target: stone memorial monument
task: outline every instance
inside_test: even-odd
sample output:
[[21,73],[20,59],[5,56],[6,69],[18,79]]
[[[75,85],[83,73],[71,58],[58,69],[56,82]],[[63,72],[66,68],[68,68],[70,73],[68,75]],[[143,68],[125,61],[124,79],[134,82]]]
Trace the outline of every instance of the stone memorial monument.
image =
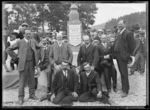
[[73,52],[78,52],[79,50],[80,45],[82,40],[81,38],[82,34],[82,28],[81,21],[79,19],[79,14],[77,10],[78,8],[77,4],[73,3],[72,3],[70,8],[69,19],[69,20],[67,24],[67,30],[68,38],[71,48]]

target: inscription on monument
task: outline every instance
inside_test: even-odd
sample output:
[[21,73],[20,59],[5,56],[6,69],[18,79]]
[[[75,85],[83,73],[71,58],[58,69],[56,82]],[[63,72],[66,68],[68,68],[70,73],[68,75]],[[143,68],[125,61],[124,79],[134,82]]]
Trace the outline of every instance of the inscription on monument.
[[77,24],[71,25],[72,24],[68,25],[69,27],[68,26],[69,30],[69,38],[70,44],[73,44],[71,45],[76,46],[80,44],[81,42],[81,24]]

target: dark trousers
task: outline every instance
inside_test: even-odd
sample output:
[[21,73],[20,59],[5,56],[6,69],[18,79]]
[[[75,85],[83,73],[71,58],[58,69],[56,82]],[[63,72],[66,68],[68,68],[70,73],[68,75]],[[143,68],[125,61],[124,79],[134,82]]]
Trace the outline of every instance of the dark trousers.
[[130,71],[133,72],[138,70],[142,73],[144,73],[145,69],[145,58],[143,53],[138,52],[135,57],[136,60],[135,61],[133,65],[134,66],[132,66]]
[[112,63],[112,67],[111,65],[109,69],[109,74],[110,84],[111,86],[111,78],[113,82],[113,89],[116,89],[117,87],[117,72],[113,64]]
[[35,70],[34,65],[34,60],[29,60],[31,61],[26,61],[25,63],[24,70],[22,71],[20,71],[19,75],[20,79],[19,82],[19,96],[17,97],[22,98],[24,98],[24,89],[27,82],[28,81],[29,81],[28,85],[29,83],[29,96],[35,95],[35,85],[34,72],[34,68]]
[[118,65],[119,70],[121,75],[122,89],[122,91],[128,94],[129,89],[129,85],[128,74],[127,61],[121,60],[123,59],[119,57],[121,56],[117,55],[116,58]]
[[55,98],[53,102],[55,104],[73,104],[71,103],[78,100],[78,97],[73,97],[72,92],[70,92],[66,93],[65,91],[62,91],[57,93]]
[[98,92],[96,88],[95,87],[92,91],[88,91],[81,94],[79,98],[79,101],[82,102],[92,102],[96,101],[96,97]]
[[51,88],[52,76],[52,69],[50,64],[48,63],[50,62],[44,61],[40,63],[39,66],[39,67],[41,71],[46,70],[47,72],[47,87],[50,88]]

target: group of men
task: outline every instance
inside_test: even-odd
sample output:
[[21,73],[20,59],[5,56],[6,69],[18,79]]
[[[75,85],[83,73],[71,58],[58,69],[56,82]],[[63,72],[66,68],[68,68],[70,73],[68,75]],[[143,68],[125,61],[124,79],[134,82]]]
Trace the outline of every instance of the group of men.
[[[18,96],[19,100],[19,104],[22,105],[24,101],[24,88],[27,80],[29,83],[29,98],[36,100],[38,100],[35,94],[35,82],[34,75],[35,69],[39,72],[44,70],[47,74],[47,93],[46,98],[55,104],[68,105],[72,105],[74,101],[86,102],[99,101],[105,103],[109,103],[109,93],[111,93],[111,77],[113,81],[113,88],[114,92],[117,92],[117,73],[113,63],[113,59],[117,60],[118,65],[121,76],[122,86],[122,97],[126,97],[129,92],[128,69],[127,65],[129,60],[132,56],[135,48],[135,41],[132,33],[125,28],[125,22],[122,20],[118,22],[118,30],[117,37],[111,37],[110,36],[108,40],[108,35],[103,34],[101,30],[99,33],[99,36],[95,35],[92,37],[87,34],[82,35],[83,41],[83,45],[82,43],[78,53],[77,62],[77,66],[75,70],[72,64],[73,58],[73,54],[71,49],[68,43],[63,42],[63,36],[57,33],[56,42],[50,45],[45,37],[39,42],[35,39],[31,38],[31,30],[28,28],[24,29],[23,38],[7,48],[6,51],[14,60],[18,58],[18,69],[20,78],[19,87],[19,94]],[[102,90],[102,86],[100,78],[103,73],[107,90],[106,92]],[[18,49],[18,55],[12,50]],[[77,74],[76,69],[80,70]]]

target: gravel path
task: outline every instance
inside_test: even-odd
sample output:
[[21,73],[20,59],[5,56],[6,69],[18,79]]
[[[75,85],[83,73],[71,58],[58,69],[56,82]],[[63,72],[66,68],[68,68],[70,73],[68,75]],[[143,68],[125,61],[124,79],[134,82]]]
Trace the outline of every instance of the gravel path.
[[[129,76],[130,89],[128,97],[123,98],[122,99],[120,95],[121,91],[121,87],[120,80],[118,80],[118,90],[120,90],[116,93],[115,93],[112,91],[110,95],[110,100],[114,102],[113,106],[146,106],[146,76],[145,72],[143,76],[141,76],[138,72],[134,72],[136,73],[132,76]],[[2,106],[5,107],[12,107],[20,106],[17,104],[18,98],[18,89],[14,89],[10,90],[3,90],[3,98],[2,96],[3,101]],[[25,96],[24,100],[25,100],[24,104],[21,106],[58,106],[46,100],[42,102],[38,101],[39,100],[35,101],[30,99],[28,99],[28,87],[26,87],[25,90]],[[89,103],[74,102],[73,106],[109,106],[111,105],[101,103],[99,102],[87,102]],[[41,86],[40,85],[36,91],[36,96],[39,98],[46,93],[46,88]]]

